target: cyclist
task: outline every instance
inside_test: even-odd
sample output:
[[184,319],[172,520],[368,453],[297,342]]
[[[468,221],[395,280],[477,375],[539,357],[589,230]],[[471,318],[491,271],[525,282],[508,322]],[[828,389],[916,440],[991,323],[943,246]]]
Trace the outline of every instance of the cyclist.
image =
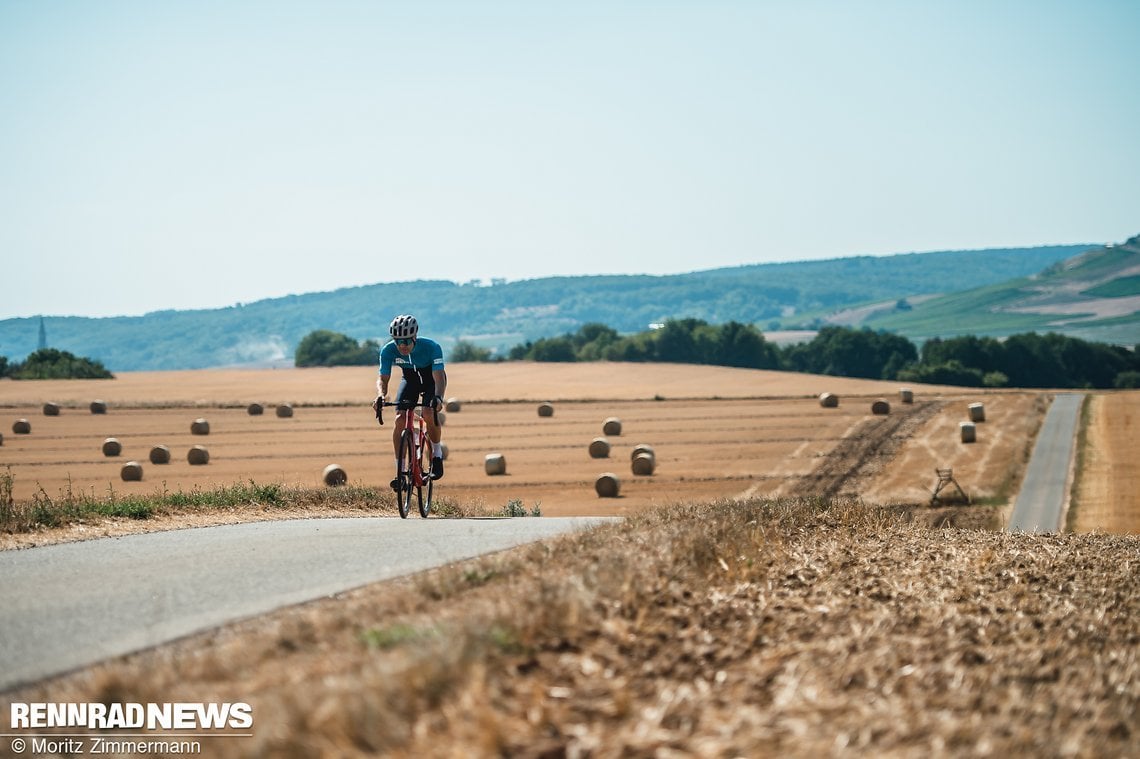
[[[403,409],[418,402],[422,395],[436,412],[442,407],[442,395],[446,392],[447,380],[441,346],[433,340],[418,337],[418,321],[411,314],[402,314],[395,317],[390,324],[389,332],[392,339],[381,348],[379,374],[377,385],[378,396],[372,407],[387,399],[388,387],[394,365],[401,367],[402,375],[396,396],[397,407]],[[433,479],[441,479],[444,473],[441,440],[441,431],[434,414],[424,413],[429,440],[432,444],[431,474]],[[397,415],[393,438],[396,460],[399,467],[399,444],[403,426],[403,416]],[[396,490],[399,481],[393,478],[391,485]]]

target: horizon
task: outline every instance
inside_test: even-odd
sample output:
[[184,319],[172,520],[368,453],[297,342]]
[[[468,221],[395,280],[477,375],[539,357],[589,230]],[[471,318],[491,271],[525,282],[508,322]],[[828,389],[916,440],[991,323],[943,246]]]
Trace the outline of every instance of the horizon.
[[209,310],[306,293],[420,279],[457,282],[619,275],[667,276],[719,268],[958,250],[1118,243],[1136,234],[1134,178],[1140,174],[1140,147],[1131,126],[1140,122],[1140,58],[1130,37],[1140,25],[1140,4],[1103,0],[1076,5],[1012,0],[999,6],[976,2],[801,4],[713,2],[531,4],[498,0],[473,5],[442,0],[406,7],[345,1],[218,3],[59,0],[55,3],[0,3],[0,91],[8,116],[0,125],[0,239],[7,290],[0,318],[137,316],[167,310]]

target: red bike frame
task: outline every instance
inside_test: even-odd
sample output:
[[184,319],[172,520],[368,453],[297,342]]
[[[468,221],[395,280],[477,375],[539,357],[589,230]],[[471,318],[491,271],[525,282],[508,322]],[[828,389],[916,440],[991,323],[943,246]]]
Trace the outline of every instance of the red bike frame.
[[[422,402],[408,405],[398,410],[398,415],[403,417],[403,429],[400,440],[395,481],[397,482],[396,494],[397,504],[401,518],[407,518],[411,507],[413,492],[416,496],[421,517],[427,518],[431,508],[434,486],[434,480],[430,473],[430,447],[428,439],[426,422],[421,414],[416,414],[415,409],[432,409],[438,423],[438,413],[430,403]],[[379,424],[384,425],[382,408],[400,405],[387,402],[380,398],[376,404],[376,417]]]

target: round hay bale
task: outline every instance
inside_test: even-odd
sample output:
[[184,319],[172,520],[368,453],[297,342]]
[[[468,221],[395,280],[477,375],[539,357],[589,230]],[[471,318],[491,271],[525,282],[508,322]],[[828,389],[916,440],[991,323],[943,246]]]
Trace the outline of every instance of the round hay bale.
[[444,460],[448,460],[449,450],[447,443],[442,442],[440,443],[441,449],[441,458]]
[[14,434],[31,434],[31,429],[30,423],[26,418],[22,418],[13,423],[12,430]]
[[502,453],[492,453],[485,456],[485,471],[487,475],[502,475],[506,473],[506,460]]
[[446,413],[443,411],[439,411],[436,416],[437,422],[440,427],[444,426],[446,422]]
[[293,408],[290,404],[284,403],[276,406],[276,416],[279,418],[291,418],[293,415]]
[[190,465],[206,465],[209,461],[209,452],[203,445],[195,445],[188,450],[187,460]]
[[544,402],[539,405],[537,410],[539,417],[552,417],[554,414],[554,406],[550,403]]
[[649,453],[640,453],[632,459],[631,467],[633,474],[639,476],[648,476],[653,474],[655,470],[655,459],[653,455]]
[[59,416],[60,412],[60,406],[53,402],[48,402],[43,405],[43,414],[46,416]]
[[461,401],[457,398],[453,397],[446,400],[445,405],[445,410],[448,412],[459,412],[461,409]]
[[258,416],[264,414],[264,408],[262,404],[256,402],[251,404],[247,407],[247,411],[250,416]]
[[603,425],[603,434],[610,436],[620,436],[622,431],[622,423],[620,419],[616,417],[611,417],[606,419]]
[[599,476],[595,483],[595,489],[599,497],[606,498],[617,498],[620,492],[620,481],[615,474],[606,472]]
[[122,451],[121,443],[115,438],[109,437],[102,443],[102,452],[104,456],[111,457],[119,456]]
[[899,391],[900,399],[901,403],[906,404],[912,404],[914,400],[914,396],[912,390],[908,388],[901,388]]
[[343,468],[336,464],[330,464],[323,469],[322,479],[325,485],[331,487],[336,487],[345,485],[347,481],[347,475]]
[[985,409],[983,403],[973,403],[968,406],[969,421],[977,423],[985,421]]
[[890,412],[890,404],[884,399],[878,399],[872,403],[871,410],[872,414],[879,415],[888,415]]
[[151,448],[149,455],[149,459],[151,463],[159,465],[164,464],[169,464],[170,460],[170,451],[168,447],[164,445],[158,445]]
[[959,423],[960,431],[960,438],[962,443],[972,443],[976,442],[976,425],[972,422],[963,421]]
[[143,472],[142,465],[136,461],[129,461],[122,466],[120,473],[122,481],[141,481],[143,478]]
[[105,401],[101,400],[93,400],[90,404],[90,413],[95,414],[107,414],[107,405]]
[[631,461],[641,454],[647,454],[655,460],[655,452],[651,445],[645,444],[638,444],[631,450]]
[[208,435],[210,431],[210,426],[208,421],[204,418],[198,418],[192,422],[191,429],[191,433],[195,435]]
[[0,434],[0,446],[4,445],[3,444],[3,436],[4,435]]
[[605,438],[599,437],[592,440],[589,446],[589,455],[593,458],[608,458],[611,448],[610,444]]
[[820,393],[819,400],[820,406],[826,408],[836,408],[839,404],[839,397],[829,392]]

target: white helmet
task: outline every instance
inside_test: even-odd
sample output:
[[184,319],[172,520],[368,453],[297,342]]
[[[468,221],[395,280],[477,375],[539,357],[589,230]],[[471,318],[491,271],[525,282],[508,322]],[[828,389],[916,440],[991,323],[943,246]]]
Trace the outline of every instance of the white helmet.
[[415,317],[409,314],[402,314],[394,318],[391,323],[389,329],[390,335],[394,338],[398,339],[405,338],[415,338],[418,333],[418,323]]

